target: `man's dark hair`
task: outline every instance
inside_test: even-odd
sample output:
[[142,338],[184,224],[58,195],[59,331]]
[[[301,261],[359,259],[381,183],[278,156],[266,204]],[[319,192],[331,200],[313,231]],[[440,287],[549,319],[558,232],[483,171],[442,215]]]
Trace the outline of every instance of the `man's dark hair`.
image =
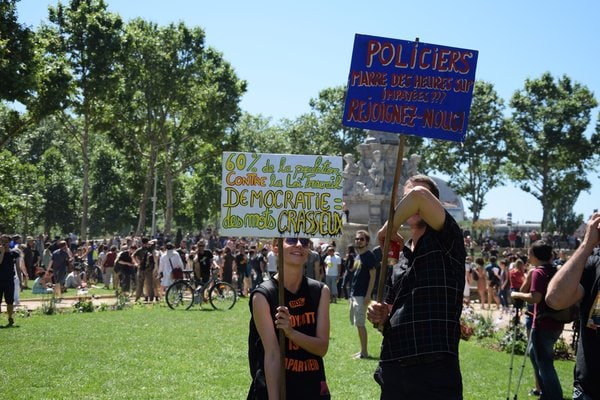
[[553,250],[551,245],[547,241],[543,240],[538,240],[531,244],[530,249],[531,253],[539,260],[543,262],[549,262],[552,260],[552,256]]
[[360,234],[364,236],[367,244],[370,242],[370,235],[367,231],[363,230],[357,230],[356,233],[356,235]]
[[407,183],[418,183],[425,184],[431,193],[438,199],[440,198],[440,194],[439,189],[435,181],[431,177],[422,174],[412,175],[409,179],[408,177]]
[[497,258],[493,256],[491,256],[489,260],[491,264],[496,264],[497,260]]

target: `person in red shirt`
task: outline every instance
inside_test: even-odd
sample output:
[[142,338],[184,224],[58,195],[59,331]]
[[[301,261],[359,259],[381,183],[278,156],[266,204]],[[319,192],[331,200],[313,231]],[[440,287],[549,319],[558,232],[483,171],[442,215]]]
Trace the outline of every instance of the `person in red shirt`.
[[554,320],[545,314],[549,307],[544,300],[550,280],[556,272],[556,268],[552,263],[552,246],[543,240],[539,240],[531,244],[528,256],[531,265],[536,267],[527,275],[525,288],[530,280],[529,290],[525,292],[513,292],[511,298],[534,303],[534,316],[530,340],[531,344],[530,356],[534,371],[541,388],[541,400],[563,400],[562,389],[554,364],[554,345],[563,331],[564,324]]
[[514,268],[510,269],[509,274],[510,286],[511,292],[518,291],[522,285],[525,279],[525,273],[524,264],[521,259],[517,259],[514,263]]

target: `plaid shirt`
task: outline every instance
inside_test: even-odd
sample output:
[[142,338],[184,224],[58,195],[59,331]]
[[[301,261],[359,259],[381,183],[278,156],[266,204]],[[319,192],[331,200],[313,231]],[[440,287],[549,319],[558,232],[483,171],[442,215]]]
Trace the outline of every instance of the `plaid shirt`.
[[441,231],[437,232],[428,226],[423,236],[419,239],[413,252],[406,246],[403,251],[409,265],[398,274],[394,280],[388,279],[386,303],[393,304],[391,315],[384,329],[381,356],[381,361],[390,361],[412,356],[444,352],[458,355],[458,349],[460,337],[460,317],[462,309],[463,291],[465,282],[464,269],[466,254],[464,246],[462,231],[450,214],[446,212],[445,222]]

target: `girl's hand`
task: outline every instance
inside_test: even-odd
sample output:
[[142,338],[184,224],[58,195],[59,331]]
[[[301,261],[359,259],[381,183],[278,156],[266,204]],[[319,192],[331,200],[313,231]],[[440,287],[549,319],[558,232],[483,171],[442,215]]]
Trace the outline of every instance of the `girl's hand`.
[[286,336],[289,337],[293,331],[290,324],[290,316],[288,308],[283,306],[279,306],[275,315],[275,325],[277,329],[283,330]]

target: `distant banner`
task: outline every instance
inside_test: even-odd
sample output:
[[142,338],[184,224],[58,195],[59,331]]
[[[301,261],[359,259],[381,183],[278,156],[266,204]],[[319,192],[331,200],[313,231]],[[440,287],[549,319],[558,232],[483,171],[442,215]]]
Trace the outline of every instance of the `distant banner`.
[[222,160],[222,187],[220,228],[221,234],[228,236],[269,237],[328,237],[341,235],[342,223],[342,174],[343,166],[341,157],[233,152],[224,152]]
[[458,141],[463,141],[467,126],[475,80],[475,73],[478,55],[477,51],[444,46],[356,34],[355,39],[348,82],[348,89],[342,125],[353,127],[397,133],[404,133],[424,137]]

